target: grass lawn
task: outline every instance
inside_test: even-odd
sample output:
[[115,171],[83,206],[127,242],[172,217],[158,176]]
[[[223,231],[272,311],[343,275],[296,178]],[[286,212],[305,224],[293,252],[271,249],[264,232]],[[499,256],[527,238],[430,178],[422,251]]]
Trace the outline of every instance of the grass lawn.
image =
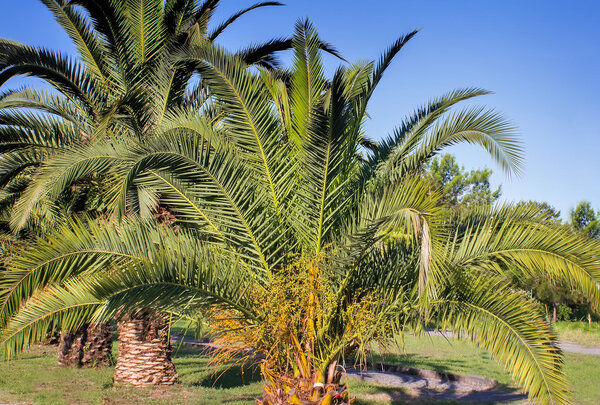
[[591,345],[600,346],[600,323],[594,322],[590,324],[586,322],[566,322],[563,321],[555,323],[555,328],[559,334],[561,340],[590,346]]
[[[217,374],[224,372],[217,380],[213,368],[207,368],[208,358],[200,354],[198,350],[184,345],[177,354],[175,361],[181,384],[167,389],[138,389],[112,386],[111,380],[113,372],[112,368],[90,369],[59,368],[56,364],[56,347],[37,346],[14,361],[0,363],[0,403],[74,404],[253,404],[253,398],[260,397],[261,385],[258,374],[247,369],[243,372],[238,366],[227,370],[221,369]],[[399,355],[394,353],[383,354],[383,358],[387,363],[398,362],[410,366],[464,374],[479,375],[495,379],[507,385],[511,384],[510,377],[490,359],[488,354],[467,343],[448,341],[442,337],[418,338],[407,336],[405,340],[406,354]],[[567,355],[565,368],[575,390],[574,394],[577,404],[596,404],[600,395],[600,386],[597,382],[597,371],[600,367],[600,356]],[[348,384],[352,394],[357,396],[360,404],[376,404],[405,403],[401,401],[392,402],[383,398],[391,392],[390,388],[375,386],[349,379]],[[402,394],[402,390],[394,389],[394,397],[409,398],[411,393]]]

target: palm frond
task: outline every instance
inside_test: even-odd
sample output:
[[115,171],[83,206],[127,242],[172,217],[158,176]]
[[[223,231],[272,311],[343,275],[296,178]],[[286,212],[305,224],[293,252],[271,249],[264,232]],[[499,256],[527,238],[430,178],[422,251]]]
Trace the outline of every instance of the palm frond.
[[110,61],[107,57],[108,53],[106,48],[103,42],[84,17],[73,4],[67,3],[62,4],[55,0],[41,0],[44,4],[53,14],[57,21],[73,41],[83,62],[93,74],[97,77],[99,81],[106,83],[113,74],[110,69]]
[[513,291],[500,280],[488,277],[461,277],[452,280],[453,286],[450,293],[432,304],[443,329],[452,329],[458,338],[473,341],[493,355],[512,375],[513,379],[527,390],[530,400],[545,403],[569,403],[568,383],[561,369],[563,359],[557,337],[548,324],[541,319],[537,306],[523,294]]
[[278,6],[282,6],[285,4],[275,1],[263,1],[265,2],[260,2],[239,11],[235,13],[222,23],[208,35],[208,40],[213,41],[229,26],[242,16],[247,13],[253,10],[264,7]]

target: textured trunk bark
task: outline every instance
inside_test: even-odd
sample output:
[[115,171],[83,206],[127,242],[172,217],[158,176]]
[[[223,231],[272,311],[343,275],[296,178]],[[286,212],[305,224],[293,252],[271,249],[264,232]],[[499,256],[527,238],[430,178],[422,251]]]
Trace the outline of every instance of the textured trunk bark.
[[56,345],[60,344],[61,337],[61,333],[58,331],[50,331],[52,332],[47,332],[46,336],[46,340],[44,344],[49,345]]
[[149,314],[145,312],[139,312],[128,316],[121,321],[118,326],[119,336],[119,352],[115,369],[114,382],[118,384],[127,384],[136,386],[153,385],[173,385],[177,380],[177,376],[175,366],[172,362],[170,356],[172,351],[168,335],[168,326],[166,320],[162,317]]
[[59,345],[58,362],[59,366],[85,366],[92,367],[102,365],[108,365],[112,364],[112,333],[109,325],[105,323],[91,325],[85,324],[75,332],[67,333],[61,333]]
[[553,305],[553,313],[552,322],[555,323],[557,322],[557,311],[558,303],[554,302]]
[[350,398],[345,385],[340,385],[341,372],[337,371],[329,372],[331,378],[328,378],[329,383],[314,383],[318,380],[316,375],[311,378],[285,378],[287,377],[276,378],[265,376],[266,383],[263,388],[263,396],[262,400],[257,400],[257,405],[294,404],[319,405],[325,404],[332,405],[341,405],[352,404],[355,400]]

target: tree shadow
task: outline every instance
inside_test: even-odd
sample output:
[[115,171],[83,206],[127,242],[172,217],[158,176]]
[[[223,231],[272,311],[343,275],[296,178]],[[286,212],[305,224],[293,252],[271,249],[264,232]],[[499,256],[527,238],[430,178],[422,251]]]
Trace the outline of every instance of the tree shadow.
[[229,363],[218,366],[210,365],[210,352],[208,352],[201,347],[183,344],[174,355],[174,359],[179,377],[186,385],[195,386],[200,386],[210,388],[232,388],[246,386],[261,380],[261,376],[258,367],[248,364],[241,364]]
[[216,388],[231,388],[243,386],[262,381],[260,372],[256,366],[230,365],[225,365],[214,371],[205,378],[199,381],[196,385],[205,387]]

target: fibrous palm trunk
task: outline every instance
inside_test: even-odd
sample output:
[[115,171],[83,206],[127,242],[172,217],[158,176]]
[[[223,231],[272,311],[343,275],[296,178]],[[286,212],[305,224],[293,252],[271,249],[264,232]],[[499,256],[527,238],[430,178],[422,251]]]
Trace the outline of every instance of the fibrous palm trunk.
[[61,333],[60,338],[58,358],[58,364],[62,366],[87,366],[91,367],[95,366],[112,364],[112,332],[109,324],[103,323],[97,324],[85,324],[76,331],[67,333]]
[[114,377],[114,383],[138,386],[151,385],[173,385],[177,380],[177,376],[175,366],[171,360],[172,349],[169,341],[168,330],[168,325],[164,317],[151,314],[145,311],[139,311],[129,315],[122,319],[118,326],[119,336],[119,350]]
[[266,383],[263,388],[263,396],[262,400],[257,400],[257,405],[294,404],[321,405],[345,405],[354,403],[354,398],[350,398],[347,389],[340,381],[342,373],[339,371],[335,371],[335,364],[332,371],[327,379],[327,383],[316,383],[319,379],[316,374],[311,378],[276,376],[265,374],[265,379]]

